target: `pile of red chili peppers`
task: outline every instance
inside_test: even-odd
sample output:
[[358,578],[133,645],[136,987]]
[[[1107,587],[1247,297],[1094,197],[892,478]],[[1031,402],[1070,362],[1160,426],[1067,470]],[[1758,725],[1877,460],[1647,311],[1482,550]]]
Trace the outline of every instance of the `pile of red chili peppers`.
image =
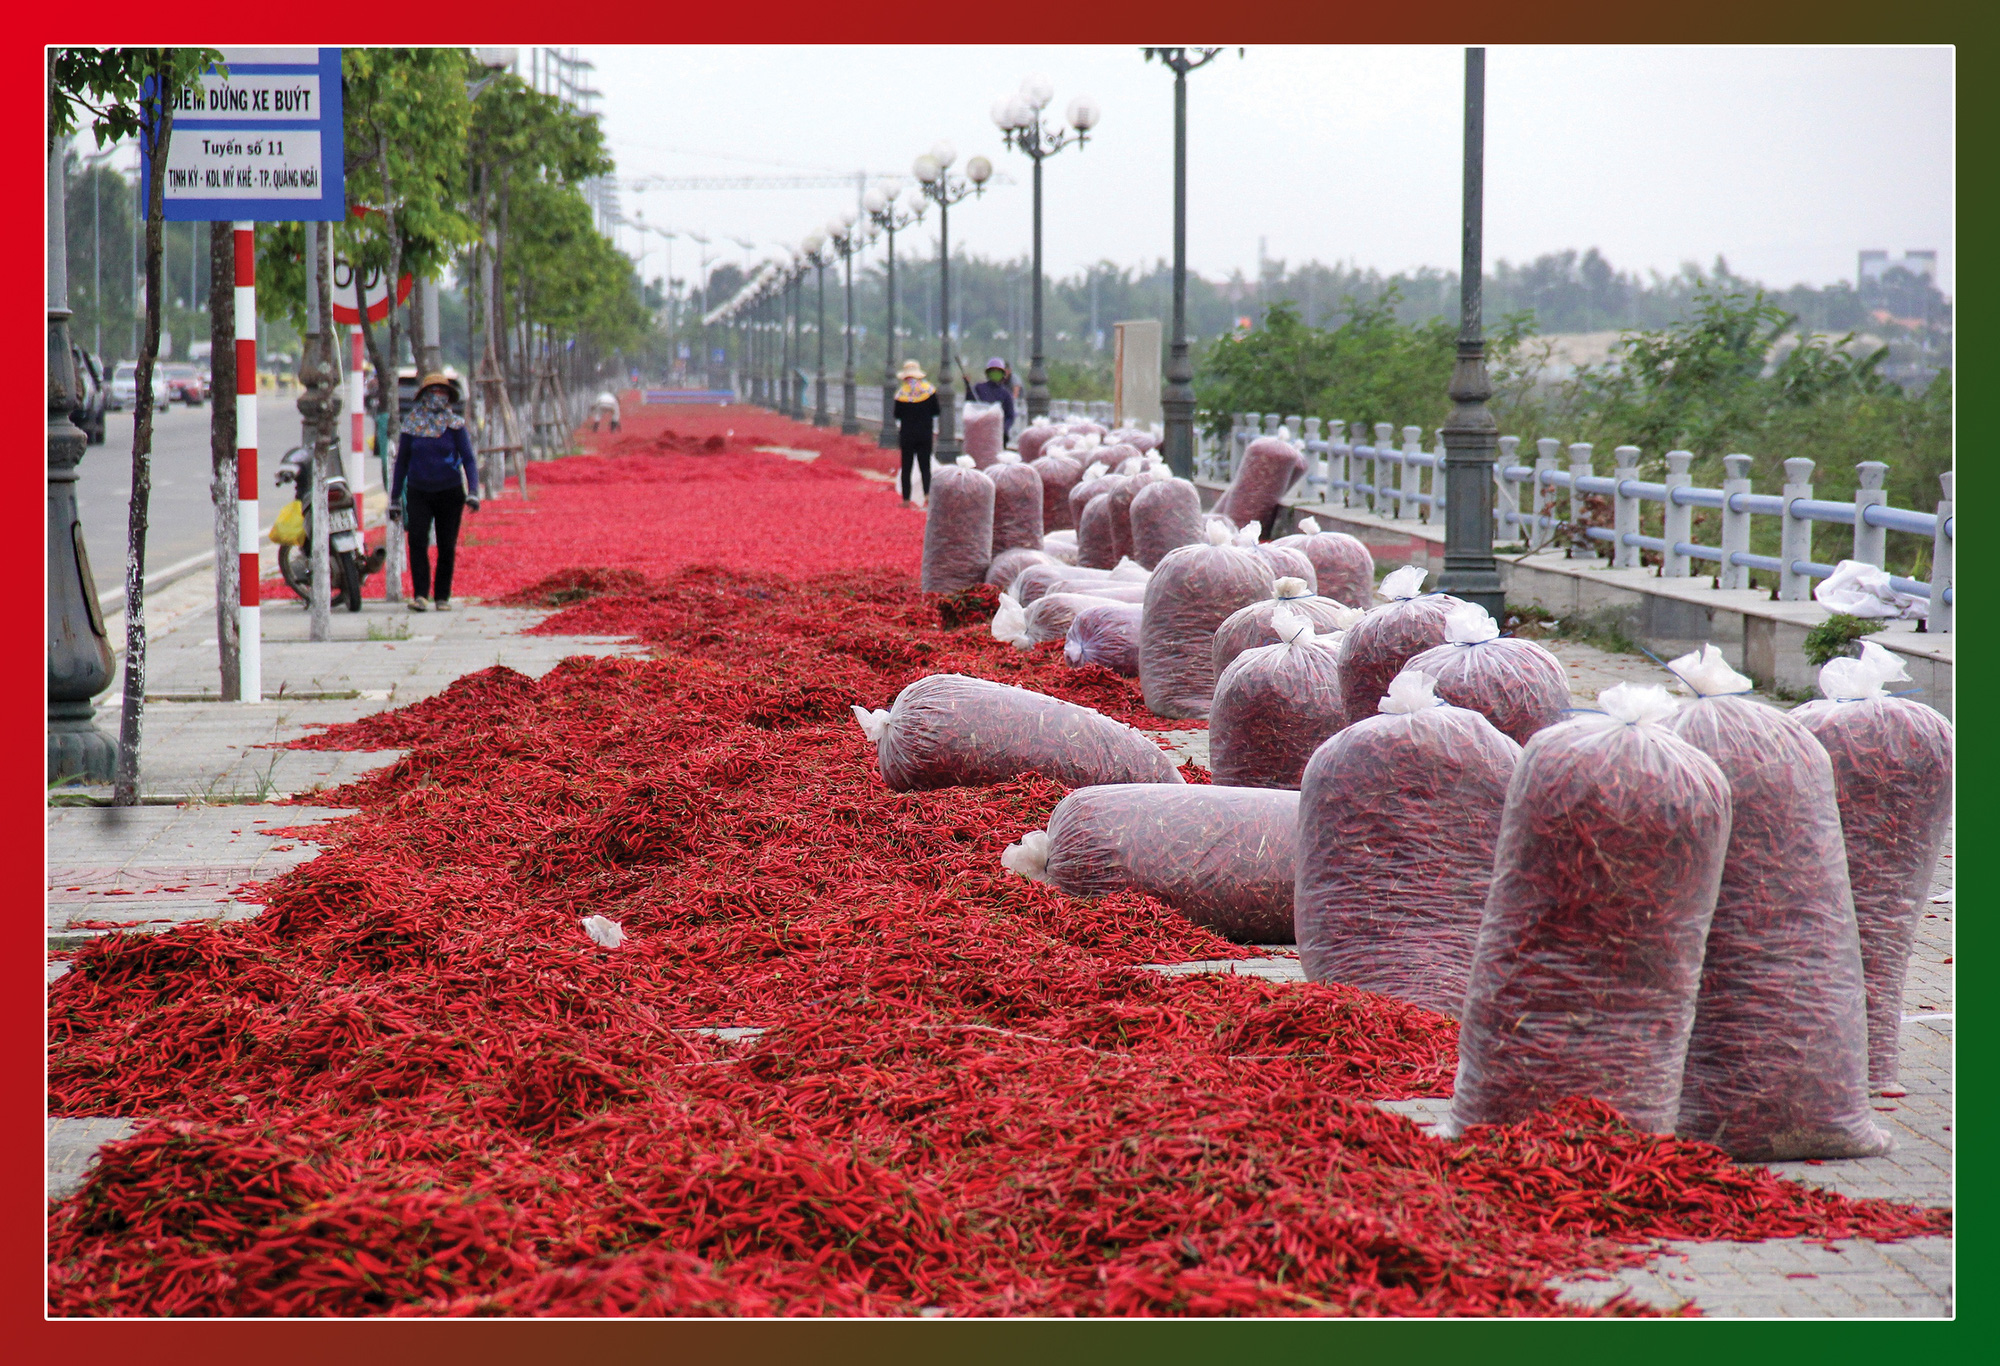
[[[977,624],[947,630],[912,575],[922,524],[850,467],[743,453],[642,453],[555,463],[462,560],[468,592],[561,606],[542,631],[637,636],[651,659],[571,659],[538,681],[500,667],[462,679],[442,696],[317,735],[317,748],[407,748],[398,762],[316,800],[362,810],[311,833],[326,852],[262,889],[270,909],[249,922],[93,940],[51,990],[51,1114],[147,1117],[51,1215],[50,1305],[56,1315],[1137,1314],[1500,1314],[1589,1312],[1560,1301],[1549,1278],[1643,1259],[1652,1238],[1897,1237],[1949,1231],[1949,1213],[1841,1198],[1737,1167],[1709,1146],[1635,1134],[1590,1101],[1443,1144],[1368,1101],[1449,1092],[1456,1030],[1448,1019],[1354,989],[1146,971],[1140,965],[1248,955],[1136,894],[1085,902],[1001,871],[1001,848],[1045,820],[1063,790],[1032,776],[994,788],[891,794],[847,708],[884,706],[913,678],[953,670],[1034,686],[1155,728],[1130,681],[997,643]],[[626,942],[601,949],[578,924],[594,914],[620,922]],[[705,437],[739,416],[674,411],[675,426]]]

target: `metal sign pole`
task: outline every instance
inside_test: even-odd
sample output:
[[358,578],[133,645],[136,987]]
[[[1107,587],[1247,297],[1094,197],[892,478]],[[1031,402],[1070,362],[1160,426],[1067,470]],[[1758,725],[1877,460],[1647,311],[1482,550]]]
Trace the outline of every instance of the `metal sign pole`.
[[261,617],[259,587],[257,452],[258,448],[257,402],[258,390],[255,286],[255,222],[234,222],[237,442],[239,585],[238,628],[239,701],[261,701]]

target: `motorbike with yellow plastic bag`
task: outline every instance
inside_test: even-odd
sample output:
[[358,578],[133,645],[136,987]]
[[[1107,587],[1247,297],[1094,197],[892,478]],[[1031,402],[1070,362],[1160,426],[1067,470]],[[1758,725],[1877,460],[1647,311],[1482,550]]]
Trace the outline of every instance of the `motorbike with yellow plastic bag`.
[[[329,533],[330,605],[361,612],[363,579],[381,569],[387,554],[381,547],[364,557],[357,505],[344,477],[332,474],[326,481]],[[282,509],[269,535],[279,548],[279,570],[284,581],[301,600],[310,600],[312,567],[312,520],[307,499],[310,449],[298,446],[285,455],[274,478],[278,485],[290,484],[302,496]]]

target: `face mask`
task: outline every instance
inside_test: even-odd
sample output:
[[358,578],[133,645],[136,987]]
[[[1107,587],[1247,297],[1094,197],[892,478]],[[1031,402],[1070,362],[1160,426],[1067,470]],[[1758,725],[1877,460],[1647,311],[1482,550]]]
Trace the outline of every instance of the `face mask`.
[[1005,371],[989,369],[986,373],[989,381],[996,383],[1004,382],[1005,376]]

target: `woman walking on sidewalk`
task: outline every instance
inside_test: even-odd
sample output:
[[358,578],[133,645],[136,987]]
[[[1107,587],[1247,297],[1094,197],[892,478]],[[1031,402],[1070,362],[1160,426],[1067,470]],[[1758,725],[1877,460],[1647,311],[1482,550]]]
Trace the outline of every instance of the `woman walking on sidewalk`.
[[[414,595],[407,605],[411,611],[448,610],[455,563],[456,542],[463,511],[479,509],[478,469],[462,417],[452,410],[460,394],[456,381],[435,372],[422,380],[413,412],[403,421],[392,478],[389,515],[407,524]],[[438,535],[434,602],[429,548],[433,525]]]
[[904,362],[898,373],[900,383],[894,399],[894,413],[898,424],[901,465],[900,485],[903,502],[909,504],[912,492],[912,462],[919,468],[924,496],[928,498],[934,437],[933,426],[940,414],[940,402],[934,386],[927,381],[920,363],[912,359]]

